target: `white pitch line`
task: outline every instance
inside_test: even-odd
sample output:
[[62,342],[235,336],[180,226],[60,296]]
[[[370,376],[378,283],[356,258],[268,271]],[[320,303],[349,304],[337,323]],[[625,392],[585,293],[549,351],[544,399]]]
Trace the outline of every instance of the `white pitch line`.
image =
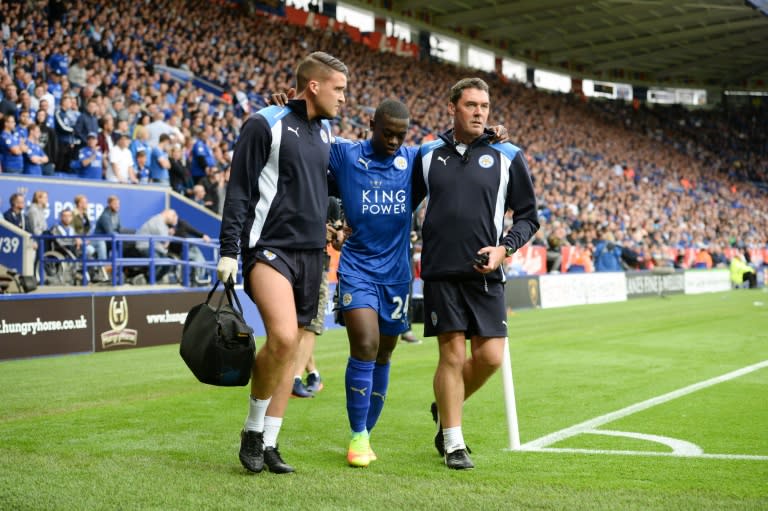
[[522,445],[520,450],[537,450],[571,437],[627,416],[706,388],[745,375],[763,368],[768,367],[768,360],[763,361],[707,380],[646,400],[616,411],[597,417],[542,437]]
[[555,453],[597,454],[629,455],[644,456],[669,457],[683,457],[738,460],[749,460],[768,461],[768,456],[756,455],[720,454],[683,454],[671,452],[640,451],[620,450],[583,449],[573,448],[552,448],[526,449],[524,445],[520,450],[525,451]]
[[656,435],[632,432],[609,430],[603,430],[597,429],[593,430],[585,431],[586,434],[590,434],[611,436],[629,438],[658,443],[665,445],[672,449],[672,454],[683,456],[695,456],[703,454],[703,450],[695,444],[682,440],[674,438]]

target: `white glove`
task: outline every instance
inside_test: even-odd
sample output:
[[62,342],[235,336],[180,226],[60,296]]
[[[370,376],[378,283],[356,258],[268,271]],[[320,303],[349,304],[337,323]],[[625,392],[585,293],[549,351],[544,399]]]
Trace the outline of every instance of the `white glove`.
[[238,269],[238,260],[233,258],[224,256],[220,258],[217,267],[217,274],[220,281],[226,284],[231,276],[233,282],[236,282]]

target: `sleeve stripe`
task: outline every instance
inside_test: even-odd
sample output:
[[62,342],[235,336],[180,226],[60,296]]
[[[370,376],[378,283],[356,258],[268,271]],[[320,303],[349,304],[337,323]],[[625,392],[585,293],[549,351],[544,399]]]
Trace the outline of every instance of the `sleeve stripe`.
[[255,217],[249,235],[248,244],[249,248],[253,248],[261,237],[262,231],[277,191],[279,176],[279,165],[278,167],[282,129],[282,122],[277,122],[271,126],[272,138],[272,143],[269,158],[260,175],[258,181],[259,199],[255,208]]
[[497,244],[503,233],[504,217],[506,210],[505,206],[510,177],[510,169],[512,162],[506,153],[500,151],[499,154],[500,161],[499,165],[500,181],[496,199],[496,207],[494,215],[494,222],[496,229],[496,236]]

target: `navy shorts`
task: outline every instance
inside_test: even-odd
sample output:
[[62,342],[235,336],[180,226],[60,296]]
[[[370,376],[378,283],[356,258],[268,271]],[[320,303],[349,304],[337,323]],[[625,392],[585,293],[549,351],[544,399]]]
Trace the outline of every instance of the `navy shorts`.
[[339,275],[338,288],[338,307],[343,311],[359,308],[370,308],[377,312],[380,333],[389,336],[396,336],[409,330],[409,323],[408,316],[410,287],[408,282],[397,284],[376,284],[363,279],[347,276]]
[[488,282],[486,291],[484,281],[470,280],[472,281],[424,281],[424,335],[428,337],[452,331],[464,331],[467,338],[477,335],[483,337],[504,337],[508,336],[506,309],[503,282]]
[[250,272],[258,261],[264,263],[276,270],[287,279],[292,286],[298,322],[299,326],[305,326],[310,324],[317,314],[320,288],[324,271],[324,250],[296,250],[260,247],[254,250],[244,251],[243,258],[244,289],[248,296],[253,297],[249,276]]

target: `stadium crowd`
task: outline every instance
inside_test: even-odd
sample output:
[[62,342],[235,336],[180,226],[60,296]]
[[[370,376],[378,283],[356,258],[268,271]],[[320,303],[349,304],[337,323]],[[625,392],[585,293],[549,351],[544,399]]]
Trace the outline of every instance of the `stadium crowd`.
[[[3,130],[0,151],[2,172],[78,177],[128,183],[151,183],[172,188],[220,214],[232,150],[244,119],[267,103],[271,93],[292,87],[295,62],[309,51],[329,48],[350,67],[351,75],[343,115],[334,122],[337,135],[352,139],[364,137],[375,106],[390,96],[407,103],[413,120],[405,143],[416,144],[427,141],[450,125],[444,94],[447,85],[470,73],[481,77],[492,86],[494,102],[490,123],[506,125],[512,142],[526,151],[539,202],[542,227],[534,242],[553,252],[566,245],[580,246],[590,255],[602,242],[625,248],[624,263],[641,267],[661,263],[663,247],[706,249],[715,254],[728,247],[765,247],[768,240],[768,146],[766,105],[706,111],[592,100],[576,94],[553,94],[488,73],[471,71],[435,61],[419,61],[373,50],[352,41],[346,33],[291,25],[274,16],[247,16],[209,1],[160,0],[155,2],[109,3],[81,0],[69,2],[21,1],[0,3],[1,38],[0,103]],[[173,69],[193,75],[195,79],[180,79]]]

